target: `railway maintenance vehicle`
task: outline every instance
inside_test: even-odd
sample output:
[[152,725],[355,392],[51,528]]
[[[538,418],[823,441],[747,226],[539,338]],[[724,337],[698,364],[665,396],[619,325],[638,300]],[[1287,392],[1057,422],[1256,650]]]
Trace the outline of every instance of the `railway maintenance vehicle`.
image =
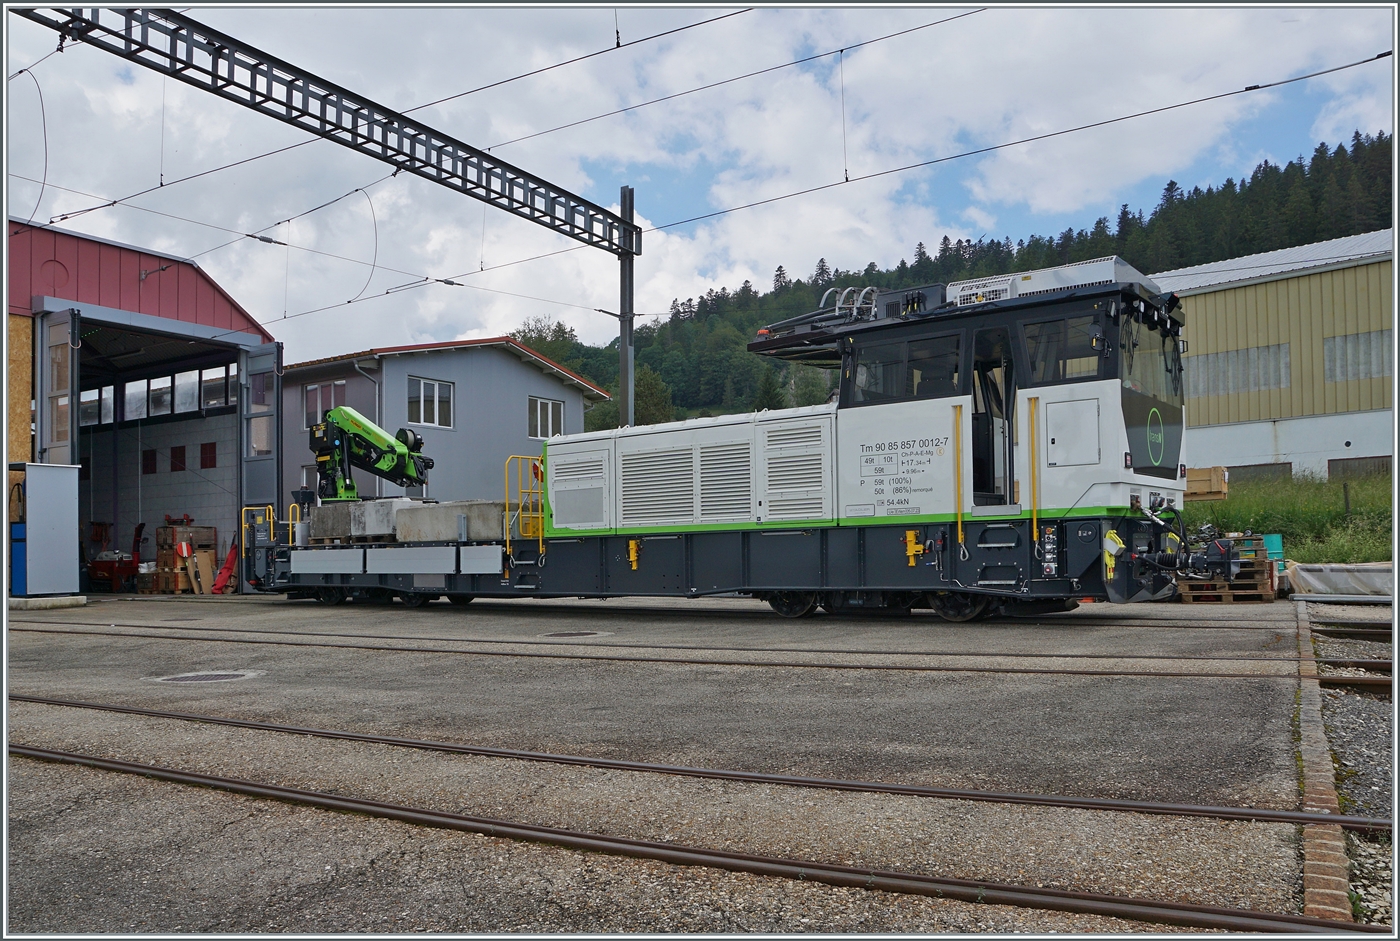
[[[1182,312],[1178,300],[1116,256],[1051,268],[899,291],[831,289],[818,310],[759,329],[750,352],[840,371],[836,392],[827,404],[556,436],[539,453],[508,459],[503,500],[403,506],[392,537],[303,546],[282,541],[269,508],[247,551],[249,570],[261,590],[314,595],[332,603],[357,594],[398,595],[411,606],[445,595],[459,604],[477,597],[696,597],[733,593],[758,597],[786,618],[824,611],[930,609],[947,620],[1066,610],[1082,599],[1124,603],[1173,598],[1180,578],[1230,578],[1239,570],[1229,540],[1212,541],[1203,552],[1189,552],[1180,516],[1185,484]],[[423,442],[375,430],[371,437],[417,456]],[[322,500],[347,492],[322,480]],[[374,461],[356,464],[385,476]]]

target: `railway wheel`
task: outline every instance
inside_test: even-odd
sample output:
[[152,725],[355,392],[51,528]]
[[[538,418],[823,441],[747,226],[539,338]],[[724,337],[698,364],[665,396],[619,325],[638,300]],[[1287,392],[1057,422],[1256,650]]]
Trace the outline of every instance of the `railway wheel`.
[[784,591],[772,593],[767,600],[773,610],[781,616],[787,618],[798,618],[807,616],[814,612],[817,606],[817,597],[816,592]]
[[400,597],[405,606],[412,608],[418,608],[424,606],[436,598],[425,593],[411,592],[402,592]]
[[346,593],[342,588],[336,587],[323,587],[318,590],[316,598],[319,602],[326,605],[338,605],[342,603],[346,600]]
[[463,606],[468,604],[473,600],[474,596],[466,594],[451,594],[447,596],[453,605]]
[[935,613],[945,620],[955,622],[966,622],[977,618],[989,607],[989,599],[983,596],[960,592],[931,592],[928,597],[930,606]]

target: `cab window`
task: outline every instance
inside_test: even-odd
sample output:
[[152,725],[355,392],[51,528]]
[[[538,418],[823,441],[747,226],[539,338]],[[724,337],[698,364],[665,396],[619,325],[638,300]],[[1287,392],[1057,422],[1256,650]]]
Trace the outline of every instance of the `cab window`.
[[1094,316],[1081,316],[1024,324],[1023,330],[1030,373],[1026,381],[1026,385],[1035,385],[1100,378],[1103,358],[1093,346],[1094,338],[1102,334]]
[[848,358],[843,381],[842,405],[857,405],[894,402],[956,395],[961,393],[961,333],[934,337],[924,337],[903,341],[859,344]]

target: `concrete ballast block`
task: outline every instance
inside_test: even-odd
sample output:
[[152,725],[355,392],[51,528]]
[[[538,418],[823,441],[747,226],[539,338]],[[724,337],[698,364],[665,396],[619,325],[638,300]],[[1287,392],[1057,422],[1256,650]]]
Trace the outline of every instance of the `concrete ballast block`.
[[[467,541],[502,540],[505,503],[480,499],[432,504],[416,505],[399,510],[395,518],[395,534],[399,542],[433,542],[456,541],[464,536]],[[458,518],[464,518],[464,528]]]

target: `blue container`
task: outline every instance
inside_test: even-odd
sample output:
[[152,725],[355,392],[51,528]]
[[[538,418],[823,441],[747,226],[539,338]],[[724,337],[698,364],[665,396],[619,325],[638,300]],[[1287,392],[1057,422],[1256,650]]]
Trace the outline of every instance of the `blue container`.
[[26,523],[11,523],[10,566],[10,595],[16,597],[23,597],[27,595]]
[[1268,560],[1276,560],[1276,568],[1278,573],[1282,574],[1285,569],[1284,563],[1283,542],[1280,534],[1265,534],[1263,538]]

